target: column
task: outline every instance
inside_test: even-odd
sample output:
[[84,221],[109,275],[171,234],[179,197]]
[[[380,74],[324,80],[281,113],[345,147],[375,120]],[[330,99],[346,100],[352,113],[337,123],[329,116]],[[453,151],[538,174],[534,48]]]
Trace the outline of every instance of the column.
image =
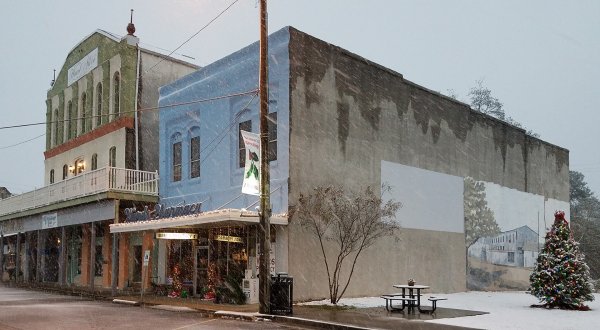
[[25,282],[29,282],[30,278],[29,274],[30,272],[29,266],[30,262],[30,255],[31,251],[30,247],[31,233],[27,232],[23,235],[25,235],[24,253],[23,272],[23,281]]
[[61,229],[61,238],[59,250],[59,276],[58,281],[59,285],[64,286],[66,283],[66,275],[67,261],[66,248],[67,244],[66,231],[66,227],[62,226]]
[[[142,261],[146,250],[149,250],[152,257],[152,253],[154,245],[154,234],[151,230],[150,232],[144,232],[142,239]],[[151,273],[153,261],[151,256],[147,267],[142,267],[142,271],[146,271],[146,274],[141,278],[144,278],[144,282],[142,285],[142,291],[150,287],[152,272]]]
[[108,224],[101,224],[104,228],[103,232],[104,232],[102,248],[102,254],[103,258],[102,265],[102,287],[111,287],[112,269],[111,265],[112,261],[112,246],[111,241],[112,241]]
[[119,257],[118,262],[119,262],[118,269],[118,288],[124,288],[127,286],[129,278],[129,233],[120,233],[118,243],[119,249],[118,253]]
[[89,270],[90,275],[89,280],[89,287],[92,292],[94,290],[95,270],[95,260],[96,250],[95,246],[96,236],[95,224],[93,221],[90,226],[90,252],[89,257],[90,255]]
[[4,272],[4,236],[2,232],[0,232],[0,282],[2,282],[2,280]]
[[112,248],[111,271],[111,280],[112,296],[116,296],[117,292],[119,268],[119,255],[118,250],[119,234],[114,232],[112,242]]
[[15,259],[15,282],[19,282],[19,275],[21,271],[21,264],[20,259],[21,259],[20,255],[21,251],[20,244],[21,242],[20,233],[17,233],[16,237],[16,241],[15,254],[16,252]]
[[89,224],[83,224],[82,227],[81,252],[81,268],[80,285],[84,286],[89,283],[90,274],[89,272],[90,266],[89,268],[90,259],[89,261],[90,251],[90,237]]
[[42,261],[41,263],[43,250],[42,249],[42,238],[41,234],[42,232],[41,230],[37,230],[37,239],[36,246],[37,244],[36,265],[36,281],[38,282],[42,282]]

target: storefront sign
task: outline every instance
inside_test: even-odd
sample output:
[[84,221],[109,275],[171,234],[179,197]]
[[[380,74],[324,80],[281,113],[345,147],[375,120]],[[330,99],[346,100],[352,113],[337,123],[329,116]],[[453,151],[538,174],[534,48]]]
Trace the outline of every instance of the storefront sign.
[[244,131],[240,131],[244,141],[245,149],[245,167],[243,176],[242,193],[253,195],[260,195],[260,139],[258,134],[256,134]]
[[67,85],[69,86],[79,79],[84,76],[98,66],[98,47],[89,53],[74,65],[68,69],[67,76],[68,81]]
[[224,235],[216,235],[215,238],[215,240],[220,241],[231,242],[238,243],[242,243],[243,241],[241,237],[232,236]]
[[148,206],[144,206],[144,210],[138,211],[135,207],[131,208],[126,208],[124,211],[126,217],[126,221],[130,222],[139,221],[153,220],[157,219],[174,217],[197,214],[201,212],[201,207],[202,203],[195,203],[180,206],[166,207],[160,204],[156,204],[154,210],[149,210]]
[[58,227],[57,217],[57,213],[54,213],[50,214],[46,214],[42,215],[42,229],[45,229]]
[[191,233],[174,233],[158,232],[160,233],[156,233],[156,238],[159,239],[173,239],[186,240],[190,240],[197,239],[197,234]]

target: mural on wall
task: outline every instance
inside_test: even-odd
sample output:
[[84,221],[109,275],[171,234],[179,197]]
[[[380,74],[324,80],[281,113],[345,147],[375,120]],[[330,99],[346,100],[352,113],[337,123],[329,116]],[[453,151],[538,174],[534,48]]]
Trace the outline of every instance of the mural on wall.
[[477,181],[469,177],[465,177],[464,184],[465,241],[467,257],[467,289],[474,290],[526,289],[529,285],[528,278],[543,243],[543,239],[546,228],[552,222],[546,221],[546,215],[551,216],[555,209],[568,209],[568,203],[549,199],[545,197],[508,188],[489,182]]
[[470,177],[459,177],[391,162],[381,161],[381,181],[389,184],[392,189],[390,198],[403,201],[403,206],[398,212],[396,217],[403,228],[461,233],[465,233],[465,253],[467,260],[466,277],[468,290],[495,290],[526,289],[529,285],[529,275],[543,243],[545,233],[553,222],[553,215],[556,210],[569,211],[569,203],[483,181],[478,181]]

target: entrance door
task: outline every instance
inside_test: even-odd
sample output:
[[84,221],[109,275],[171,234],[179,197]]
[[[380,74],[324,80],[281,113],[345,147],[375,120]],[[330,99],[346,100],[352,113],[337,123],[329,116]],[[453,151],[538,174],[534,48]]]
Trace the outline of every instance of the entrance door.
[[209,246],[198,246],[196,249],[195,267],[195,271],[194,275],[195,279],[194,284],[194,295],[203,296],[208,286],[208,268],[210,260],[209,255]]

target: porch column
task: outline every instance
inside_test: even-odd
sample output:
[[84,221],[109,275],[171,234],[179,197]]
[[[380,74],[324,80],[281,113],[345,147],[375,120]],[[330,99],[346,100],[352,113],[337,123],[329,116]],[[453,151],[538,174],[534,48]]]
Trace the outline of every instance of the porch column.
[[[119,268],[119,257],[118,248],[119,234],[114,232],[112,242],[112,249],[111,272],[111,280],[112,296],[116,296],[117,292]],[[107,235],[111,235],[108,232]]]
[[108,224],[102,224],[103,228],[104,235],[102,238],[102,258],[103,256],[102,265],[102,287],[110,287],[112,282],[111,277],[112,279],[112,268],[111,264],[112,258],[112,238],[110,234],[110,230]]
[[21,271],[20,253],[21,251],[20,244],[21,242],[20,233],[17,233],[16,238],[16,243],[15,254],[16,252],[15,259],[15,282],[19,282],[19,275]]
[[41,263],[43,253],[42,246],[42,232],[41,230],[37,230],[37,239],[36,246],[37,244],[36,265],[36,281],[38,282],[42,282],[42,261]]
[[66,271],[67,263],[66,248],[67,244],[66,231],[66,227],[62,226],[64,227],[61,227],[61,236],[59,260],[59,274],[58,283],[62,286],[66,284]]
[[123,233],[119,235],[118,243],[119,248],[118,255],[119,256],[118,263],[119,261],[118,270],[118,287],[122,289],[126,287],[128,283],[129,277],[129,233]]
[[29,282],[30,278],[29,274],[30,272],[29,266],[30,262],[30,255],[31,251],[30,244],[31,237],[30,232],[27,232],[23,235],[25,235],[24,257],[23,272],[23,281],[25,282]]
[[81,260],[81,267],[80,285],[84,286],[89,283],[90,274],[89,273],[90,268],[89,264],[90,262],[89,258],[90,254],[90,237],[89,224],[81,224],[82,231],[81,248],[81,255],[80,253]]
[[154,232],[152,231],[147,232],[145,231],[142,237],[142,261],[146,250],[150,251],[151,258],[150,259],[147,267],[142,266],[142,273],[146,267],[146,275],[141,277],[144,279],[144,283],[142,283],[142,291],[150,287],[152,272],[153,263],[154,263],[152,254],[154,245]]
[[4,272],[4,259],[3,254],[4,256],[4,237],[3,232],[0,232],[0,282],[2,282],[2,280]]
[[89,281],[89,287],[91,291],[94,291],[95,271],[95,258],[96,252],[95,245],[96,237],[95,222],[92,222],[90,226],[90,252],[89,256],[90,256],[89,270],[90,274]]

